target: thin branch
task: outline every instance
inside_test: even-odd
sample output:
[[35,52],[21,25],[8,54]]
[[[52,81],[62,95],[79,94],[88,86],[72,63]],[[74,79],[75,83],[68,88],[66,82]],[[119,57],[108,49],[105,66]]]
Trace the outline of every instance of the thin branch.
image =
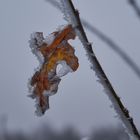
[[[140,79],[140,69],[134,61],[128,56],[126,52],[121,49],[123,47],[121,47],[109,37],[103,33],[98,29],[94,26],[93,26],[88,22],[86,20],[82,19],[81,21],[85,28],[87,28],[90,32],[94,34],[105,43],[106,43],[108,47],[109,47],[122,58],[122,59],[133,71]],[[56,0],[45,0],[48,2],[58,9],[61,10],[61,8],[59,4]]]
[[140,8],[137,3],[136,0],[128,0],[129,3],[135,11],[138,17],[140,18]]
[[109,46],[107,47],[109,47],[122,58],[122,59],[133,71],[140,79],[140,69],[137,65],[127,54],[127,53],[120,48],[123,48],[118,45],[110,38],[106,35],[104,34],[98,29],[87,22],[88,21],[82,20],[82,23],[84,26],[86,28],[91,32],[93,33],[105,43]]
[[109,80],[103,70],[92,49],[92,47],[91,43],[89,43],[88,39],[84,30],[80,19],[79,14],[77,10],[75,10],[74,6],[71,0],[61,0],[61,1],[63,8],[65,17],[69,23],[71,23],[75,29],[76,32],[80,40],[81,41],[86,52],[89,60],[95,73],[98,78],[99,81],[102,85],[105,91],[112,103],[115,110],[122,121],[130,137],[131,137],[132,135],[133,139],[140,140],[140,136],[138,131],[134,123],[132,118],[130,116],[128,111],[124,106],[120,99],[113,88]]

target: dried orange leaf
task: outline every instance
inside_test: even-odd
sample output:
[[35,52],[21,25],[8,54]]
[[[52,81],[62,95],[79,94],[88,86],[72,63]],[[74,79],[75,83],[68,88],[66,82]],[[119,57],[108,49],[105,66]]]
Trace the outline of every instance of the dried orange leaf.
[[[74,49],[68,42],[69,39],[75,39],[76,35],[71,25],[68,25],[58,31],[54,32],[51,34],[46,38],[43,37],[43,33],[41,32],[37,32],[31,35],[30,46],[32,50],[32,52],[36,55],[40,62],[40,67],[35,73],[32,77],[29,84],[30,84],[31,93],[30,97],[35,98],[37,103],[36,102],[37,111],[36,109],[36,114],[40,116],[40,115],[44,114],[47,109],[49,109],[49,96],[50,96],[56,93],[58,89],[58,86],[61,80],[61,77],[65,75],[69,72],[71,72],[76,71],[79,65],[78,60],[74,53],[75,51]],[[62,67],[57,73],[57,67],[61,63]]]

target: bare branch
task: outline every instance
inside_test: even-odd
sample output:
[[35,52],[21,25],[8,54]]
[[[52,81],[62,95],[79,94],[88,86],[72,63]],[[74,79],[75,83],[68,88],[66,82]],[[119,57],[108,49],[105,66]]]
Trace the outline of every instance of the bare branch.
[[[122,58],[122,59],[133,71],[140,79],[140,69],[134,61],[128,56],[126,52],[122,50],[122,47],[121,47],[109,37],[102,32],[94,26],[93,26],[88,22],[86,20],[82,19],[82,21],[81,19],[82,23],[86,29],[89,29],[87,30],[94,34],[105,43],[106,43],[108,47],[109,47]],[[56,0],[45,0],[55,7],[60,10],[61,10],[61,8],[59,4]]]
[[135,11],[138,17],[140,18],[140,8],[137,3],[136,0],[128,0],[129,3]]
[[123,47],[121,47],[110,38],[106,35],[104,34],[98,29],[87,22],[88,21],[82,20],[82,22],[85,28],[87,28],[90,32],[94,34],[105,43],[109,46],[107,47],[109,47],[122,58],[122,59],[133,71],[140,79],[140,69],[137,65],[127,54],[126,52],[121,49]]
[[82,43],[85,50],[87,54],[89,60],[97,77],[98,77],[99,81],[102,85],[105,91],[105,92],[111,101],[114,108],[119,117],[122,121],[125,127],[126,128],[129,135],[131,137],[136,140],[140,140],[140,136],[138,131],[133,121],[132,117],[130,117],[129,112],[124,106],[120,99],[113,88],[109,80],[103,70],[92,49],[92,47],[91,43],[89,43],[88,39],[85,32],[80,19],[79,14],[77,10],[75,10],[74,6],[71,0],[61,0],[63,8],[64,8],[64,15],[67,17],[65,17],[69,23],[71,23],[75,29],[77,35]]

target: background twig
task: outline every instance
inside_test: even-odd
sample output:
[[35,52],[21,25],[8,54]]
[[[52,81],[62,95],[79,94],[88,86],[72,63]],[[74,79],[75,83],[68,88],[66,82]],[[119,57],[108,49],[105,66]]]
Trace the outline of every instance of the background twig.
[[110,38],[106,35],[104,34],[98,29],[87,22],[88,21],[82,20],[82,22],[85,28],[86,28],[91,32],[93,33],[105,43],[109,46],[107,47],[109,47],[122,58],[122,59],[133,71],[140,79],[140,69],[134,61],[128,56],[126,52],[121,49],[123,47],[121,47]]
[[128,0],[129,3],[135,11],[138,17],[140,18],[140,8],[137,3],[136,0]]

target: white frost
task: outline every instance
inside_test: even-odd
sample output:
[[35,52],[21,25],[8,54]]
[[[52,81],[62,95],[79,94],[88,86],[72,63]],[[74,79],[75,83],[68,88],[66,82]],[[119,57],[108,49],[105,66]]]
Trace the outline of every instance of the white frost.
[[43,37],[43,33],[39,32],[34,32],[33,34],[32,32],[29,42],[29,44],[33,54],[36,56],[40,63],[40,65],[42,65],[44,61],[44,59],[42,55],[38,50],[38,49],[43,43],[44,38]]
[[70,6],[69,5],[69,1],[65,0],[60,0],[61,3],[60,4],[61,10],[64,15],[64,19],[68,21],[69,24],[72,24],[73,27],[77,27],[78,24],[73,12]]
[[48,45],[52,44],[53,40],[54,42],[55,37],[53,33],[51,34],[44,39],[44,42],[48,43],[46,44]]
[[72,72],[73,72],[72,68],[65,62],[67,61],[60,61],[56,62],[58,63],[57,67],[59,67],[60,64],[62,66],[60,68],[57,72],[56,70],[57,74],[56,74],[59,78],[66,75],[67,73]]

